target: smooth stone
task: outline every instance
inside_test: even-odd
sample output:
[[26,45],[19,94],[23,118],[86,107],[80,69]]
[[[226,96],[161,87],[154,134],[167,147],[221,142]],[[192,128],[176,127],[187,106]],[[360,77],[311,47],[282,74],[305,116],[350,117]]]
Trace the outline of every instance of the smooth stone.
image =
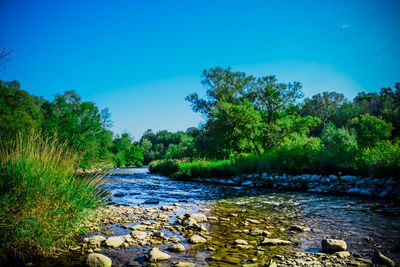
[[150,249],[148,253],[148,260],[151,262],[155,262],[165,260],[171,258],[171,256],[169,254],[162,252],[156,247],[151,249]]
[[129,234],[133,237],[131,238],[142,240],[147,238],[148,236],[148,234],[144,231],[139,231],[135,230],[133,231]]
[[207,240],[199,235],[194,235],[190,237],[188,241],[189,243],[194,244],[206,243],[207,241]]
[[195,214],[191,214],[191,216],[189,217],[191,217],[197,221],[197,223],[201,223],[209,221],[208,220],[206,215],[199,213]]
[[261,244],[264,245],[290,245],[293,243],[290,241],[277,239],[271,238],[264,238],[264,239]]
[[181,253],[187,250],[185,248],[182,244],[175,244],[171,245],[168,249],[169,251],[174,252]]
[[105,241],[105,245],[109,247],[116,248],[120,247],[124,242],[124,238],[119,236],[114,236],[107,238],[107,240]]
[[335,252],[344,251],[347,249],[347,245],[345,241],[341,240],[333,239],[323,239],[321,243],[323,252]]
[[254,224],[260,224],[261,222],[259,220],[255,219],[249,219],[249,218],[245,220],[248,222]]
[[246,241],[242,239],[236,239],[234,242],[235,245],[247,245],[250,244]]
[[388,266],[394,267],[395,265],[394,261],[380,253],[378,250],[375,250],[374,253],[372,260],[373,263],[378,264],[382,264]]
[[92,267],[111,267],[112,263],[112,260],[106,256],[98,253],[89,253],[86,259],[86,265]]

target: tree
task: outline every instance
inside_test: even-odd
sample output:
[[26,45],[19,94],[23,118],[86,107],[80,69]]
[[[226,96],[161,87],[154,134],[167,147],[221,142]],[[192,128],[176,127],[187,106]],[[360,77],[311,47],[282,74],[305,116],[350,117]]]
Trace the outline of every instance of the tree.
[[351,126],[355,129],[357,133],[357,137],[359,144],[363,147],[373,147],[378,141],[390,138],[393,128],[392,124],[387,122],[380,117],[376,117],[371,115],[367,113],[367,114],[361,116],[353,119],[351,122]]
[[52,136],[56,134],[60,141],[65,141],[76,150],[82,154],[82,158],[81,166],[85,168],[90,167],[91,163],[96,161],[99,154],[99,141],[103,132],[100,112],[93,102],[82,102],[81,99],[77,93],[73,91],[67,91],[62,95],[57,95],[53,101],[42,104],[42,111],[44,115],[44,119],[42,125],[43,133],[48,136]]
[[[318,93],[311,98],[306,98],[301,108],[300,114],[304,116],[311,116],[316,117],[320,119],[322,123],[311,129],[311,133],[315,136],[320,136],[325,125],[333,120],[334,120],[335,114],[340,107],[346,104],[347,102],[345,99],[344,95],[336,92],[323,92],[322,94]],[[342,114],[336,113],[340,116],[346,114]],[[341,110],[347,112],[349,110]]]
[[286,84],[278,82],[274,75],[256,78],[241,72],[232,72],[230,68],[224,69],[218,67],[203,71],[202,83],[207,89],[206,98],[202,99],[195,93],[189,95],[185,99],[190,102],[193,110],[204,115],[207,120],[203,128],[207,133],[203,134],[201,138],[210,137],[203,145],[208,143],[208,147],[219,157],[226,157],[233,152],[238,153],[254,151],[259,154],[275,146],[279,146],[282,138],[274,138],[279,134],[289,135],[292,131],[296,131],[299,127],[279,127],[288,124],[282,123],[285,117],[289,118],[298,113],[293,104],[302,96],[301,83],[295,82]]

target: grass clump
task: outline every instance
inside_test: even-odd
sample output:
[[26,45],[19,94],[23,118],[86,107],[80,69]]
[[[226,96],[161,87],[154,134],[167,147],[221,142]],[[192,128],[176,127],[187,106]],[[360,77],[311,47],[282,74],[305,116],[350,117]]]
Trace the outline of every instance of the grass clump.
[[58,143],[56,139],[43,139],[38,134],[28,135],[18,134],[14,140],[9,142],[1,142],[0,149],[0,262],[14,260],[25,261],[37,256],[48,256],[73,244],[78,236],[85,230],[79,227],[89,212],[101,204],[99,186],[101,182],[101,177],[80,177],[76,175],[79,159],[76,153],[63,144]]

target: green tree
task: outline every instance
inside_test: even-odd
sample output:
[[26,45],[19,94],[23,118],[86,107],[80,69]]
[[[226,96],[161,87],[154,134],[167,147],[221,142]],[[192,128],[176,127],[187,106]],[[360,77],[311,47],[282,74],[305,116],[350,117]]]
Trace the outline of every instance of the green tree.
[[363,147],[373,147],[378,141],[390,138],[393,128],[392,124],[387,122],[380,117],[376,117],[367,113],[359,117],[355,118],[351,121],[351,126],[355,129],[357,133],[357,137],[359,144]]
[[[307,116],[305,115],[316,117],[320,119],[322,123],[311,129],[312,135],[316,136],[320,136],[324,127],[335,118],[335,114],[339,108],[348,102],[345,99],[344,95],[336,92],[325,92],[314,95],[310,100],[310,98],[306,98],[301,108],[300,115]],[[339,119],[339,116],[348,115],[348,114],[342,112],[348,112],[348,110],[343,109],[341,114],[337,113],[338,119]],[[344,120],[343,116],[341,119]]]

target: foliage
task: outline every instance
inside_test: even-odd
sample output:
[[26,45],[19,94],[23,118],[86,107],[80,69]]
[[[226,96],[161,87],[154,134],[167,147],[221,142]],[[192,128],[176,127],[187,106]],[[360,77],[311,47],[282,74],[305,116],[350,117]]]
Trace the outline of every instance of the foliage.
[[81,155],[79,164],[81,168],[89,169],[93,166],[125,166],[127,153],[130,152],[128,159],[128,165],[141,166],[143,160],[138,147],[134,148],[130,151],[130,146],[122,152],[120,148],[113,148],[113,145],[118,142],[113,142],[113,134],[109,129],[112,125],[111,114],[108,108],[100,111],[94,103],[83,101],[75,91],[67,91],[62,95],[57,95],[52,102],[28,94],[26,91],[20,89],[19,83],[15,81],[11,82],[6,82],[0,81],[0,136],[2,140],[12,140],[15,132],[30,132],[35,131],[46,137],[50,138],[56,136],[61,142],[65,142],[70,147]]
[[0,144],[0,236],[1,241],[0,249],[7,255],[14,255],[22,259],[54,252],[55,249],[66,249],[69,245],[73,244],[80,233],[80,223],[87,219],[88,210],[96,208],[100,203],[100,193],[98,188],[101,178],[80,178],[75,175],[75,170],[79,163],[79,158],[77,153],[69,148],[65,143],[61,143],[54,138],[43,138],[37,134],[27,136],[20,133],[10,142]]
[[391,137],[391,133],[393,128],[392,124],[385,121],[382,118],[373,116],[367,113],[359,117],[355,118],[351,121],[351,126],[356,130],[357,134],[358,141],[362,147],[372,147],[381,140],[387,139]]
[[382,141],[378,141],[374,147],[368,147],[362,148],[357,157],[355,161],[358,170],[365,175],[386,177],[384,176],[392,176],[396,177],[400,172],[400,140],[394,141],[384,140]]

